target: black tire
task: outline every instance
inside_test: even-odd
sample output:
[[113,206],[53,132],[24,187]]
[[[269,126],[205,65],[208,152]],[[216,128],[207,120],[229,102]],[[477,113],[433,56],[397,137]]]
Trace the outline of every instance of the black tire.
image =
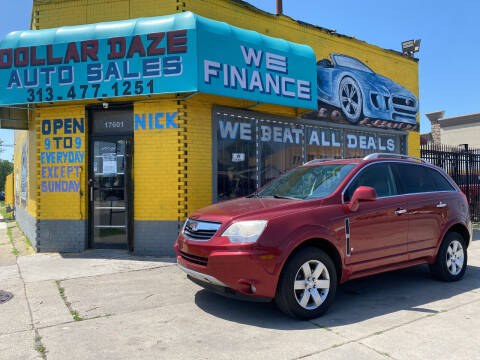
[[[285,265],[279,280],[275,301],[279,309],[288,315],[297,318],[306,320],[315,318],[326,312],[334,300],[338,284],[336,268],[332,260],[323,250],[313,247],[305,247],[297,252],[289,259]],[[317,287],[313,285],[314,289],[307,290],[307,286],[302,290],[295,290],[294,285],[296,281],[304,281],[307,285],[307,279],[299,280],[304,272],[302,265],[307,264],[313,270],[311,275],[315,275],[316,265],[321,264],[326,268],[327,272],[323,269],[318,281],[325,281],[327,276],[330,281],[328,291],[326,294],[324,288]],[[301,296],[304,291],[310,291],[307,295],[309,303],[312,307],[317,306],[316,308],[308,309],[301,306],[297,298]],[[318,307],[315,301],[319,294],[321,298],[326,296]],[[311,280],[308,286],[316,282]],[[316,291],[315,297],[313,294],[312,291]]]
[[[434,276],[441,280],[449,282],[458,281],[464,276],[467,266],[467,246],[464,238],[458,232],[448,232],[445,236],[439,249],[435,263],[430,265],[430,269]],[[458,266],[455,260],[456,273],[452,273],[452,268],[449,264],[449,247],[451,251],[456,241],[461,244],[463,255],[463,262],[460,271],[458,271]],[[461,250],[457,250],[458,253]],[[450,265],[452,262],[450,259]]]

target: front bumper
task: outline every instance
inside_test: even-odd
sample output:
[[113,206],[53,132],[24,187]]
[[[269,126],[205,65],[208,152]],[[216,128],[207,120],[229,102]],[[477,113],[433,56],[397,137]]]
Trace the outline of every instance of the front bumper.
[[226,287],[228,286],[214,277],[209,275],[192,270],[187,268],[183,266],[179,263],[177,263],[177,266],[189,276],[202,282],[217,286]]
[[197,282],[208,285],[228,289],[252,298],[274,298],[278,279],[277,273],[279,268],[278,264],[279,258],[265,249],[258,248],[250,248],[230,243],[221,237],[214,237],[208,241],[193,241],[180,235],[174,246],[177,254],[177,263],[179,267]]
[[273,300],[271,298],[255,297],[246,295],[233,290],[227,286],[217,279],[208,275],[197,272],[184,267],[177,263],[178,267],[187,274],[187,277],[193,282],[202,287],[206,289],[222,296],[238,300],[241,300],[257,302],[270,302]]

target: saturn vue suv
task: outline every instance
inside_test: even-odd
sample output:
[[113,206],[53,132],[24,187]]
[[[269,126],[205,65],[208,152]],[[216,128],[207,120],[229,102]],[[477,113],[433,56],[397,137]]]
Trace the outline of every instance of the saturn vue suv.
[[456,281],[462,278],[467,268],[467,250],[471,237],[471,225],[466,197],[448,175],[441,169],[423,161],[402,155],[373,154],[361,159],[335,160],[315,160],[288,172],[248,196],[214,204],[196,211],[187,219],[175,245],[178,265],[193,282],[222,295],[259,301],[274,301],[281,310],[295,318],[310,319],[323,314],[333,302],[338,285],[351,279],[427,263],[435,277],[445,281]]
[[358,59],[340,54],[331,54],[332,63],[328,57],[317,62],[318,94],[318,100],[341,109],[346,119],[352,123],[357,123],[363,116],[376,119],[389,120],[411,124],[417,124],[418,100],[412,92],[390,79],[375,72]]

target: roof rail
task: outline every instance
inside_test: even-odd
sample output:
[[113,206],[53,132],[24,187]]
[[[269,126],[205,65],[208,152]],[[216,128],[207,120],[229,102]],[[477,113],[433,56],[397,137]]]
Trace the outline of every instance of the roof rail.
[[318,159],[315,159],[307,162],[302,165],[307,165],[311,164],[320,163],[322,162],[336,160],[332,158],[322,158]]
[[428,162],[423,159],[403,154],[389,153],[373,153],[364,157],[363,160],[369,160],[382,158],[397,159],[403,159],[407,160],[418,161],[423,163],[427,163]]

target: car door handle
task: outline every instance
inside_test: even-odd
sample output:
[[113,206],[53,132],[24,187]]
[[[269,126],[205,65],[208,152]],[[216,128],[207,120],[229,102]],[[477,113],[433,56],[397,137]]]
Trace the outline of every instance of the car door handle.
[[435,206],[438,208],[442,208],[447,206],[447,204],[442,202],[440,202]]
[[396,216],[397,215],[400,215],[405,213],[408,211],[405,209],[399,209],[395,211]]

